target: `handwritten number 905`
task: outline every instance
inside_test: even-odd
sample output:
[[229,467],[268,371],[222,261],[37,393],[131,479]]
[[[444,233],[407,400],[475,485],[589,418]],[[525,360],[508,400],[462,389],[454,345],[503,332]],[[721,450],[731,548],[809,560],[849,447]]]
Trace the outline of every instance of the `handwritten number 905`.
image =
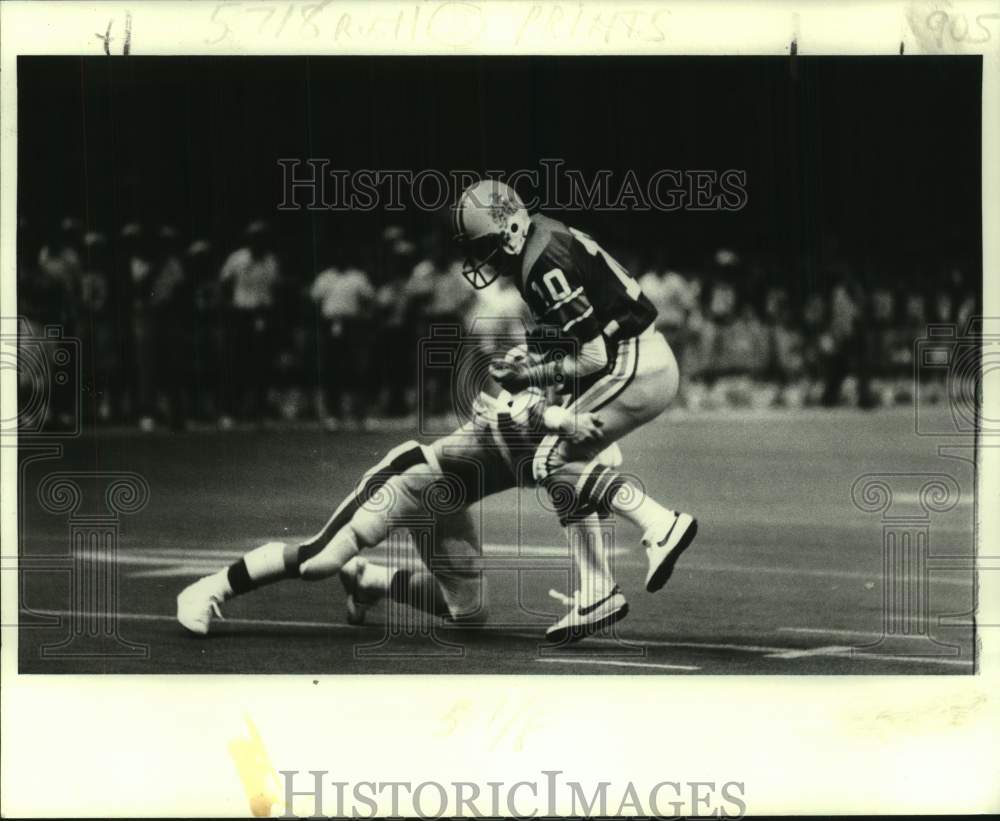
[[1000,14],[978,14],[975,19],[975,28],[981,35],[974,33],[970,37],[970,25],[964,14],[957,14],[953,15],[941,10],[930,13],[926,20],[927,28],[935,35],[937,44],[940,48],[944,45],[945,35],[949,36],[953,42],[966,42],[970,44],[981,44],[987,42],[991,39],[991,32],[984,21],[1000,19]]

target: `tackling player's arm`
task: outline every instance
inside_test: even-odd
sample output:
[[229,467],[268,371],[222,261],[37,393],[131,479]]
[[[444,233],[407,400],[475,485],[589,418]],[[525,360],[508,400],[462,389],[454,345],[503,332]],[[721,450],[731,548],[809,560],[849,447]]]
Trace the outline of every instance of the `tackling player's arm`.
[[494,362],[491,366],[491,375],[503,387],[512,392],[518,392],[531,386],[536,387],[560,386],[577,378],[588,376],[605,368],[608,364],[607,349],[603,338],[599,335],[581,344],[577,352],[563,357],[532,365],[502,361]]
[[577,444],[589,441],[598,441],[604,437],[603,422],[598,414],[589,412],[580,412],[574,413],[561,406],[550,405],[543,411],[543,421],[546,428],[563,435],[570,441]]
[[[573,412],[561,406],[547,404],[539,393],[511,393],[506,391],[495,397],[486,392],[481,392],[473,404],[474,421],[478,426],[495,427],[500,413],[510,414],[514,420],[527,425],[522,413],[540,414],[540,421],[548,431],[561,434],[574,443],[599,440],[603,438],[603,421],[598,414],[589,412]],[[523,361],[529,359],[523,344],[509,351],[506,358],[507,362]]]

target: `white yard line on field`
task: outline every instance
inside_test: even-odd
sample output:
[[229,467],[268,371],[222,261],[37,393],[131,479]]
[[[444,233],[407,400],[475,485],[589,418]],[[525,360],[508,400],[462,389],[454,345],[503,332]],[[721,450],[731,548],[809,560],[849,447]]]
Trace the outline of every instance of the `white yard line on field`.
[[[656,647],[671,649],[678,648],[714,650],[722,650],[762,654],[779,652],[790,648],[784,647],[776,647],[734,643],[659,640],[655,639],[646,640],[642,639],[608,638],[597,636],[591,636],[586,639],[587,643],[601,644],[609,646]],[[508,635],[531,639],[538,639],[541,637],[527,632],[513,632]]]
[[621,667],[664,669],[692,671],[699,671],[700,667],[688,665],[675,665],[658,663],[595,659],[569,658],[536,658],[535,662],[546,663],[592,665],[614,666]]
[[873,660],[908,663],[933,664],[968,668],[971,673],[973,665],[972,659],[962,659],[951,657],[914,656],[867,652],[859,653],[854,653],[852,647],[838,646],[826,646],[800,650],[795,649],[764,656],[767,658],[780,660],[810,658],[819,656],[839,658],[851,658],[857,660]]
[[818,656],[842,656],[851,654],[851,646],[827,646],[821,647],[802,649],[791,649],[776,653],[767,654],[767,658],[784,659],[793,659]]
[[[779,627],[778,632],[798,633],[812,635],[855,637],[869,637],[877,639],[882,637],[886,634],[881,631],[814,627]],[[892,634],[893,640],[904,639],[922,639],[923,635]]]
[[880,636],[881,634],[876,631],[868,630],[843,629],[837,628],[803,627],[786,627],[777,628],[778,632],[785,632],[837,636]]

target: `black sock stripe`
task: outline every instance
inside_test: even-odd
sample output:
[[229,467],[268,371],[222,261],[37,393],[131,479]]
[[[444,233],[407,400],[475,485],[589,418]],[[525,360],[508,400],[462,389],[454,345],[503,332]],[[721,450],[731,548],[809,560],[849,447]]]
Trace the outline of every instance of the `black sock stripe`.
[[611,469],[607,466],[602,464],[597,464],[587,477],[581,489],[577,495],[577,505],[586,504],[591,502],[591,495],[599,479]]
[[227,578],[230,587],[235,595],[251,591],[255,586],[250,576],[245,560],[241,558],[228,567]]

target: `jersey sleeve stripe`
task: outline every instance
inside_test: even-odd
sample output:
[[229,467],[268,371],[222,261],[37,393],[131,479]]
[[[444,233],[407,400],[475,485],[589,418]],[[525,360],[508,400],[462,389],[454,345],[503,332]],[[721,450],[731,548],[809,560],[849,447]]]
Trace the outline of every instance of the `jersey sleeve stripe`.
[[562,328],[562,332],[566,332],[575,325],[592,315],[594,310],[592,305],[581,314],[567,323]]
[[581,294],[575,298],[561,305],[553,311],[546,311],[542,316],[541,323],[547,325],[556,325],[561,327],[571,320],[582,316],[588,311],[592,311],[594,306],[590,304],[586,294]]
[[547,309],[546,314],[558,309],[583,294],[583,287],[580,286],[567,295],[556,302]]
[[592,304],[588,299],[585,293],[581,293],[570,301],[564,302],[543,314],[543,320],[549,324],[558,325],[564,324],[570,319],[581,315],[587,310],[592,308]]

